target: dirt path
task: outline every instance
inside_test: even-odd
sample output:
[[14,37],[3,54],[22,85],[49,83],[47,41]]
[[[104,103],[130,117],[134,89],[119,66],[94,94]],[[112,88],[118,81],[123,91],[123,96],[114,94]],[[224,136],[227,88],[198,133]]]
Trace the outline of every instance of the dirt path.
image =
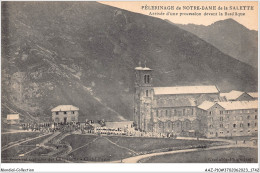
[[116,143],[105,137],[102,138],[104,138],[114,145],[115,145],[120,148],[128,150],[131,152],[135,153],[133,154],[139,154],[133,150],[126,147],[121,146]]
[[[60,152],[61,151],[56,148],[57,147],[51,146],[45,145],[45,144],[50,142],[51,141],[53,142],[51,143],[57,144],[66,136],[69,134],[61,134],[61,132],[56,132],[54,133],[50,136],[42,141],[43,142],[38,143],[38,146],[37,144],[35,149],[34,147],[33,149],[29,151],[19,155],[20,156],[24,156],[42,147],[43,148],[49,149],[53,151],[47,154],[51,156],[56,154]],[[67,145],[68,149],[67,150],[64,154],[65,154],[71,151],[71,147],[68,143]],[[59,136],[60,135],[62,136]]]
[[60,155],[60,157],[64,157],[67,156],[70,152],[71,154],[72,148],[70,145],[71,144],[66,143],[67,149],[64,153]]
[[101,137],[98,137],[94,139],[86,144],[75,149],[67,153],[67,155],[76,151],[84,147],[85,147],[90,144],[94,142],[99,138]]
[[58,138],[54,138],[53,143],[54,144],[59,144],[61,140],[65,138],[67,136],[72,135],[68,132],[63,133],[65,132],[61,133],[60,132],[59,136],[57,135],[56,137]]
[[32,138],[28,139],[24,141],[19,142],[9,146],[5,147],[5,145],[2,149],[2,152],[10,148],[20,145],[20,144],[28,142],[33,140],[36,139],[49,135],[51,134],[46,134],[44,135],[39,136]]
[[40,148],[38,147],[35,148],[25,153],[19,155],[19,156],[23,156],[22,157]]
[[54,133],[49,137],[45,139],[40,143],[39,142],[39,146],[35,146],[37,147],[25,153],[18,155],[20,156],[24,156],[40,148],[41,147],[45,148],[52,149],[52,147],[46,146],[45,147],[45,143],[47,143],[55,137],[61,133],[59,132],[55,132],[57,133]]
[[[53,143],[54,145],[58,145],[65,137],[70,135],[70,133],[66,132],[67,133],[62,133],[54,138]],[[60,157],[63,157],[67,155],[72,151],[72,148],[69,143],[65,142],[64,144],[66,145],[65,152],[64,150],[62,154],[60,154]],[[58,151],[54,152],[51,154],[57,154],[60,152]]]
[[233,142],[235,141],[227,139],[215,138],[210,139],[206,138],[201,138],[187,137],[178,137],[175,139],[188,140],[192,140],[207,141],[215,141],[213,142],[217,141],[222,142],[227,142],[231,144],[231,143],[235,143]]
[[40,143],[40,145],[45,145],[43,144],[47,143],[58,135],[60,134],[60,132],[56,132],[54,133],[49,137],[45,139],[45,140]]
[[[0,134],[6,134],[19,133],[33,133],[33,131],[21,130],[11,130],[13,131],[4,132]],[[36,131],[35,133],[37,133]]]
[[190,152],[203,151],[218,149],[233,148],[240,147],[244,147],[249,148],[247,147],[253,148],[257,148],[257,146],[253,146],[249,144],[245,144],[237,145],[232,144],[232,145],[217,146],[203,149],[193,148],[195,149],[190,149],[178,150],[166,152],[153,153],[149,154],[141,155],[127,158],[122,160],[112,161],[112,163],[137,163],[142,159],[143,159],[156,156],[171,154],[182,153]]

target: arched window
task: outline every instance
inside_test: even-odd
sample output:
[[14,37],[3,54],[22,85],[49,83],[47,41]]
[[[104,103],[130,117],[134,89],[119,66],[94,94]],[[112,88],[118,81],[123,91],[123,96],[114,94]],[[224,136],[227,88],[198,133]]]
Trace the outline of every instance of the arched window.
[[146,97],[150,96],[149,95],[149,91],[147,89],[146,91]]
[[150,83],[150,75],[144,75],[144,83]]

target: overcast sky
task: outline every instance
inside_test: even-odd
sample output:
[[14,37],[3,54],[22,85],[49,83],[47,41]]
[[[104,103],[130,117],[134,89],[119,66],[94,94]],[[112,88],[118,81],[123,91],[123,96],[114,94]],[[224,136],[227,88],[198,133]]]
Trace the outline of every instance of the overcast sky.
[[[175,13],[179,13],[183,12],[188,13],[194,13],[192,12],[202,13],[202,16],[196,17],[198,16],[169,16],[165,15],[163,16],[157,15],[152,17],[159,17],[157,18],[167,19],[175,23],[183,24],[194,23],[192,24],[210,25],[216,21],[231,18],[235,20],[250,29],[258,30],[258,8],[257,1],[252,2],[234,2],[230,1],[226,2],[190,2],[186,1],[182,2],[175,1],[175,2],[171,1],[159,2],[150,1],[150,2],[145,1],[141,2],[140,1],[124,2],[112,2],[106,1],[101,3],[109,5],[127,10],[147,15],[151,12],[161,12],[161,11],[165,12],[169,11]],[[253,6],[253,10],[222,10],[223,16],[204,16],[205,10],[176,10],[145,10],[141,7],[146,5],[149,6],[174,6],[175,8],[178,6],[197,6],[204,7],[213,6],[220,7],[227,6],[229,9],[231,5],[233,9],[235,7],[241,8],[239,6]],[[234,12],[245,13],[245,16],[225,16],[225,12],[229,13]],[[220,10],[214,11],[209,10],[206,12],[218,13]]]

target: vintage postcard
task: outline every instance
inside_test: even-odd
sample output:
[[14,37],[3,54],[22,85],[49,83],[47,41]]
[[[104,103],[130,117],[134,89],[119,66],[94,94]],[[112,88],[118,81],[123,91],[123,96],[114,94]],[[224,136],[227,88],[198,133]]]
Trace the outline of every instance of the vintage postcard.
[[[241,2],[219,1],[200,2],[190,1],[172,1],[162,2],[142,1],[125,2],[49,1],[1,1],[1,163],[78,163],[87,165],[93,163],[254,163],[258,163],[258,1]],[[260,168],[252,167],[240,171],[258,172]],[[1,170],[8,171],[6,167]]]

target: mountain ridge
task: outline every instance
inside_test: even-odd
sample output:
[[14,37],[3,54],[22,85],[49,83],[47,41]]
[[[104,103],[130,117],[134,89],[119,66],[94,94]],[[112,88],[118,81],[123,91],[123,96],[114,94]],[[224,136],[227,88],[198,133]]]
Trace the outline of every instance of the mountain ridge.
[[[2,22],[6,27],[2,28],[2,85],[2,97],[6,97],[4,101],[11,109],[23,111],[41,120],[51,117],[50,109],[61,104],[70,104],[80,108],[80,120],[91,119],[103,119],[111,121],[120,121],[126,119],[132,119],[134,86],[134,68],[138,65],[139,61],[144,62],[154,70],[154,86],[198,85],[217,85],[222,92],[234,89],[249,91],[255,91],[257,87],[257,70],[244,63],[224,54],[211,45],[192,34],[162,20],[93,2],[3,2],[2,7]],[[2,117],[11,111],[2,105]],[[30,120],[29,116],[25,115],[25,120]]]
[[258,31],[249,29],[244,26],[233,19],[229,18],[224,20],[217,21],[207,26],[203,25],[189,24],[185,25],[181,24],[175,24],[169,21],[168,22],[173,24],[183,29],[196,35],[214,46],[224,53],[239,60],[248,64],[256,68],[258,67]]

